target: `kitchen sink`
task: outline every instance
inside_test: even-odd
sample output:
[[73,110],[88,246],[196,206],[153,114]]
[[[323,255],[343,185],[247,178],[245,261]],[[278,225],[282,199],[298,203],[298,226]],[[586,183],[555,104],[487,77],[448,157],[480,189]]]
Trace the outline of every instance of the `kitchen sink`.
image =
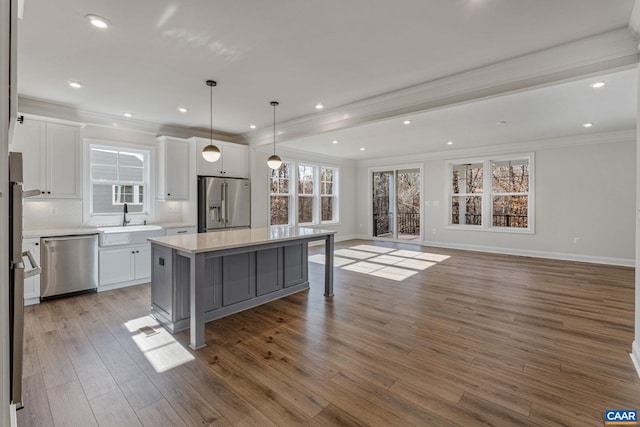
[[165,236],[165,233],[161,226],[153,225],[132,225],[130,226],[122,226],[102,227],[96,228],[100,233],[100,246],[109,246],[133,244],[145,243],[149,237]]

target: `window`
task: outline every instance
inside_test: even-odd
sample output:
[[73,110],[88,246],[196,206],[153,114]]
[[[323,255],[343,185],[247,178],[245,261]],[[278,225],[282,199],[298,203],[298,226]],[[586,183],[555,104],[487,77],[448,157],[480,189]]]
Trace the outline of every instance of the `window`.
[[450,225],[455,226],[461,225],[479,229],[532,231],[530,182],[532,182],[532,166],[533,155],[529,155],[503,158],[504,157],[466,162],[452,162],[450,172]]
[[452,165],[452,200],[451,211],[452,213],[451,222],[453,224],[482,225],[482,203],[483,181],[483,167],[482,163]]
[[289,216],[291,201],[291,173],[293,168],[293,164],[283,162],[279,169],[270,169],[270,225],[286,225],[290,224],[290,214]]
[[497,227],[528,228],[528,221],[529,163],[528,159],[492,161],[492,226]]
[[147,186],[149,174],[148,166],[150,153],[145,150],[123,149],[114,147],[90,145],[90,186],[91,214],[103,215],[112,214],[122,214],[123,206],[127,202],[129,213],[144,213],[148,212]]
[[283,162],[280,168],[275,170],[269,169],[270,183],[270,225],[313,225],[323,223],[338,223],[338,168],[295,162]]
[[320,174],[321,213],[321,222],[335,222],[337,217],[336,213],[337,209],[337,186],[335,181],[337,177],[337,170],[333,168],[322,167]]
[[314,201],[316,193],[315,179],[316,167],[305,165],[298,165],[298,224],[305,224],[314,223]]

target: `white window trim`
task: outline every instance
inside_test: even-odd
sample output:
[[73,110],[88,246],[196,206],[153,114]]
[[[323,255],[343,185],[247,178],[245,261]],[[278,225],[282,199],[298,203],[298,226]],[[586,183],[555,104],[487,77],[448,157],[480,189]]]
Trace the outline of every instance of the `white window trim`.
[[91,226],[100,226],[121,225],[122,219],[122,214],[92,214],[92,188],[91,171],[91,146],[100,146],[111,149],[145,151],[149,152],[148,163],[145,173],[145,187],[148,204],[144,212],[127,214],[129,217],[136,218],[136,223],[145,221],[154,221],[155,206],[155,180],[156,172],[155,168],[156,160],[156,147],[151,145],[134,144],[118,141],[89,138],[83,138],[83,199],[88,202],[83,204],[83,224]]
[[[505,233],[526,234],[535,234],[535,153],[531,152],[527,153],[519,153],[507,155],[487,156],[481,158],[459,159],[451,160],[447,161],[447,169],[448,177],[446,181],[445,200],[447,200],[447,224],[446,229],[453,230],[478,231],[487,232]],[[495,161],[518,160],[519,159],[528,159],[529,163],[528,219],[528,228],[497,227],[492,226],[493,219],[492,202],[494,195],[508,195],[512,193],[493,193],[491,178],[492,174],[485,171],[491,171],[491,161]],[[452,210],[452,189],[453,185],[452,176],[453,166],[468,163],[482,163],[484,171],[483,174],[483,192],[478,195],[482,195],[482,225],[451,224]],[[523,193],[513,193],[519,195]]]
[[[294,226],[315,227],[325,225],[340,225],[339,202],[340,204],[339,191],[340,167],[336,165],[325,164],[294,160],[283,160],[283,162],[291,165],[293,172],[290,177],[290,194],[281,194],[290,198],[289,209],[289,226]],[[334,211],[334,220],[330,221],[321,221],[321,206],[320,181],[320,172],[322,168],[333,169],[335,174],[334,179],[334,194],[327,197],[333,197],[336,204]],[[298,194],[298,182],[299,166],[310,166],[314,168],[314,191],[313,195]],[[314,197],[313,222],[305,223],[298,222],[298,197]],[[269,170],[267,182],[269,195],[267,211],[269,216],[268,220],[269,226],[276,227],[279,225],[272,225],[270,212],[271,200],[271,196],[279,195],[271,192],[271,173]]]
[[[296,202],[296,223],[301,226],[310,226],[319,224],[319,202],[319,166],[306,162],[298,162],[296,169],[296,180],[295,184]],[[298,192],[299,182],[299,177],[298,175],[300,167],[311,168],[312,170],[312,194]],[[313,207],[312,212],[312,218],[311,222],[298,222],[299,214],[299,208],[298,204],[299,198],[311,198]]]

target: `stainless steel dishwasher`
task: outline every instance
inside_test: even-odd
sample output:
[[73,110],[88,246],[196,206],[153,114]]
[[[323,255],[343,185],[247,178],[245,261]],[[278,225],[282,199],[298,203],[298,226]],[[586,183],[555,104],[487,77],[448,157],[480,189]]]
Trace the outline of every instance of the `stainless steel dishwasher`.
[[86,292],[96,291],[98,284],[98,234],[54,237],[41,237],[41,264],[42,268],[41,285],[41,300],[62,295]]

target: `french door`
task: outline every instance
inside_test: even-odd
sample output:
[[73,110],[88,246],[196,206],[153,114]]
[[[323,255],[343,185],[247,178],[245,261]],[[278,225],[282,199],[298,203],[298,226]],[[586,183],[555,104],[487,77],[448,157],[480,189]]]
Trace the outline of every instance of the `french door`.
[[372,228],[372,236],[377,239],[384,239],[421,242],[421,168],[402,169],[376,170],[371,172]]

